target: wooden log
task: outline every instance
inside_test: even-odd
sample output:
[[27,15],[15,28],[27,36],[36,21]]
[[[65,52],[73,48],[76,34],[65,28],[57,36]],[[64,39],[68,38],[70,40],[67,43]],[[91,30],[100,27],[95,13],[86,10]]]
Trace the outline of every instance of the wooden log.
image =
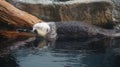
[[6,31],[0,30],[0,50],[3,50],[9,48],[15,49],[19,47],[19,46],[23,46],[28,43],[30,43],[30,42],[35,40],[36,39],[35,34],[23,32],[10,31]]
[[43,21],[34,16],[24,11],[18,9],[9,3],[4,0],[0,0],[0,21],[2,21],[7,24],[16,28],[28,27],[29,28],[33,26],[33,24]]
[[[26,12],[19,9],[18,9],[6,1],[4,0],[0,0],[0,21],[3,21],[1,22],[0,23],[1,25],[2,23],[7,25],[6,28],[10,28],[7,26],[11,26],[15,29],[9,29],[12,30],[19,28],[32,28],[32,26],[36,23],[43,21],[38,18]],[[0,27],[0,44],[5,43],[3,42],[7,43],[5,42],[11,42],[22,41],[32,37],[36,37],[34,36],[36,35],[31,33],[19,32],[14,31],[2,30],[5,29]]]
[[0,30],[0,43],[14,41],[14,42],[17,41],[22,41],[32,37],[35,37],[35,34],[23,32],[9,31]]

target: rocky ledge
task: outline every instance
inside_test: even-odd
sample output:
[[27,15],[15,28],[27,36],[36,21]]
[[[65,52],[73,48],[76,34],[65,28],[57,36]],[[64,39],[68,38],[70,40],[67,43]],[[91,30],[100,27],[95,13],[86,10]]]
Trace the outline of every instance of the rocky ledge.
[[119,10],[117,9],[119,6],[119,0],[68,0],[70,1],[66,0],[64,2],[61,0],[57,1],[59,0],[35,0],[37,1],[31,0],[7,0],[15,6],[20,9],[28,12],[44,20],[45,21],[82,21],[93,24],[101,26],[108,26],[108,24],[109,24],[113,25],[115,23],[112,21],[119,22],[119,17],[120,19]]

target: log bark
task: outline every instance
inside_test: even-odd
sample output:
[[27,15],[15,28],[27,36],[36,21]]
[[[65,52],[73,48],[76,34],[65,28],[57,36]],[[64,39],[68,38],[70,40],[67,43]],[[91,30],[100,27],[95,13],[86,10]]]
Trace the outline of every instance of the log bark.
[[33,24],[43,21],[34,16],[24,11],[18,9],[9,3],[4,0],[0,0],[0,21],[2,21],[7,24],[16,28],[28,27],[29,28],[33,26]]
[[23,32],[9,31],[0,30],[0,43],[7,42],[5,43],[12,41],[16,42],[17,41],[22,41],[32,37],[35,37],[35,34]]
[[30,43],[30,42],[35,40],[36,38],[34,34],[30,33],[21,32],[11,31],[6,31],[0,30],[0,51],[2,48],[2,50],[8,47],[12,47],[12,49],[15,49],[19,47],[19,46],[23,46],[28,43]]
[[11,42],[22,41],[32,37],[35,37],[35,34],[23,32],[18,32],[14,30],[18,28],[32,28],[32,26],[36,23],[43,21],[38,18],[26,12],[19,9],[18,9],[6,1],[4,0],[0,0],[0,21],[3,21],[1,22],[0,23],[1,24],[2,23],[7,25],[6,28],[9,28],[8,26],[12,26],[14,29],[10,29],[11,31],[6,30],[6,29],[4,31],[4,29],[0,27],[0,44],[3,42],[10,42],[13,41]]

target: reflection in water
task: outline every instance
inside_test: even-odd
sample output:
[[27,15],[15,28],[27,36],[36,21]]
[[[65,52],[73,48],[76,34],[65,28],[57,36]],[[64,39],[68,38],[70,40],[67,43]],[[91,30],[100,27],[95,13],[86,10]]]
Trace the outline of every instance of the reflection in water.
[[15,57],[10,54],[6,55],[8,56],[0,57],[0,67],[19,67],[18,63]]
[[114,48],[108,49],[105,55],[106,55],[105,58],[105,62],[104,60],[105,64],[104,62],[105,67],[120,67],[120,51],[119,53],[120,49],[120,48],[116,47],[118,48]]
[[[15,49],[11,49],[11,47],[15,47],[11,45],[9,53],[4,56],[0,57],[0,67],[119,67],[119,55],[116,56],[115,52],[112,50],[113,52],[107,50],[107,53],[105,53],[105,52],[106,47],[101,45],[106,44],[101,41],[99,41],[85,44],[87,43],[83,41],[76,40],[68,41],[70,40],[62,41],[61,40],[51,41],[42,40],[38,38],[35,41],[26,43],[24,46],[20,46]],[[89,46],[90,45],[92,46]]]

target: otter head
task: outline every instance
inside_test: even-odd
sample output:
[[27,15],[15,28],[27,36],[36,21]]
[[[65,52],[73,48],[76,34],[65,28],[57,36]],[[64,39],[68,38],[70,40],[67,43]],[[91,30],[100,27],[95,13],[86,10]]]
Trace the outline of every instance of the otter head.
[[50,27],[47,23],[43,22],[39,23],[35,23],[37,24],[33,25],[33,30],[32,31],[37,33],[38,35],[42,37],[46,37],[46,36],[49,32],[50,31]]

